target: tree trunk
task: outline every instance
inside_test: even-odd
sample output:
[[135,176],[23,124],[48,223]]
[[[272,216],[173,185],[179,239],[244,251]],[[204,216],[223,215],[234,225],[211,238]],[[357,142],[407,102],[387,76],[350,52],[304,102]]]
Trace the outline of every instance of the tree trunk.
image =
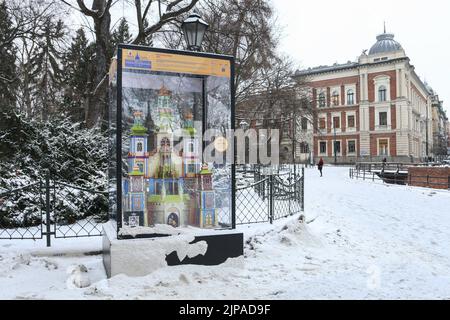
[[[96,54],[95,65],[94,88],[88,101],[85,121],[88,128],[90,128],[96,125],[98,121],[104,119],[107,115],[107,94],[106,85],[97,86],[104,82],[104,78],[108,72],[109,58],[108,54],[110,43],[110,31],[111,17],[108,9],[106,12],[100,17],[94,19],[94,23],[96,38]],[[106,0],[94,0],[92,10],[98,10],[98,12],[103,12],[106,6]]]

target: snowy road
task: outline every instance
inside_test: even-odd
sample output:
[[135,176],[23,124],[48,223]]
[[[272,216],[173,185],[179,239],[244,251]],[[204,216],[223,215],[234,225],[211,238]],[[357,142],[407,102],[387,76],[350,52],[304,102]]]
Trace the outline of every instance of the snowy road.
[[[120,275],[107,280],[103,270],[100,256],[84,257],[59,257],[29,256],[24,252],[44,246],[43,242],[30,243],[25,241],[0,241],[0,298],[63,299],[318,299],[450,299],[450,192],[400,186],[391,186],[365,181],[349,180],[347,168],[324,167],[324,178],[319,177],[316,169],[306,169],[306,221],[315,220],[306,225],[297,222],[296,218],[278,221],[272,226],[264,224],[240,227],[247,239],[244,259],[234,259],[220,266],[211,267],[193,266],[166,267],[144,278],[132,278]],[[86,265],[92,285],[83,289],[74,289],[66,283],[69,276],[66,271],[73,263],[82,263]],[[75,239],[56,242],[53,250],[99,250],[101,245],[100,239]]]

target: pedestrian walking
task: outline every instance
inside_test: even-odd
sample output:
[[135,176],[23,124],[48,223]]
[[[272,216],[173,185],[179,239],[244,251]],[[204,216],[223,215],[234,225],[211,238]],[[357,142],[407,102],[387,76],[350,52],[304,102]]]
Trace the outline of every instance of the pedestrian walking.
[[322,178],[323,174],[322,176],[322,171],[324,163],[323,158],[321,157],[318,163],[318,170],[320,171],[320,175]]

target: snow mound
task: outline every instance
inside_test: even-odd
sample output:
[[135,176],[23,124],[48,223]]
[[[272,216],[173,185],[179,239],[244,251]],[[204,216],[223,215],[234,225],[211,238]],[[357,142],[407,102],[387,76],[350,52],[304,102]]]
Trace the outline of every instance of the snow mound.
[[319,238],[312,234],[309,229],[307,225],[303,221],[305,220],[299,220],[293,223],[285,225],[279,233],[278,236],[278,240],[279,242],[288,246],[298,245],[299,246],[304,245],[314,247],[319,247],[323,245]]
[[68,267],[66,272],[71,275],[67,279],[66,283],[68,288],[70,289],[81,288],[85,288],[90,286],[91,282],[88,275],[88,270],[86,266],[82,265],[77,265]]

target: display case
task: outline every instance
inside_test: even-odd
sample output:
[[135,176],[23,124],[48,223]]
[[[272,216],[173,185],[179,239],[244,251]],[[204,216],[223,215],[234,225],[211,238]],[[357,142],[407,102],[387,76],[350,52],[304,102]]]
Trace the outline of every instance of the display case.
[[233,58],[228,56],[125,45],[119,45],[116,56],[111,65],[109,77],[109,160],[110,218],[117,228],[118,238],[129,235],[136,237],[152,237],[182,232],[202,233],[203,229],[211,231],[235,228],[234,179],[233,157],[223,155],[220,161],[213,161],[202,152],[212,144],[217,149],[212,151],[227,154],[228,145],[223,146],[223,139],[234,126],[233,72],[234,64]]

